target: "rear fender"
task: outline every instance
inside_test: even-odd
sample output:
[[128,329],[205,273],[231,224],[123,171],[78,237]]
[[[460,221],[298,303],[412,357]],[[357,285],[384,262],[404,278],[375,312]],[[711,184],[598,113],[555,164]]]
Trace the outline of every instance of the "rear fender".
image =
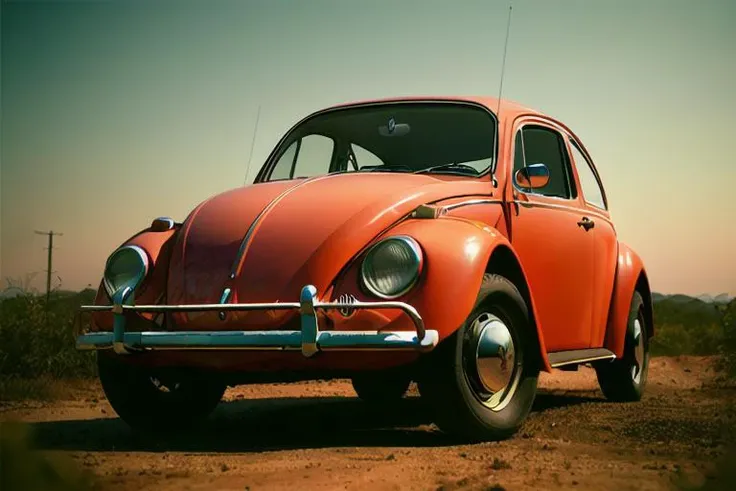
[[654,334],[653,315],[651,292],[646,272],[641,259],[630,247],[623,243],[619,243],[617,267],[608,318],[604,347],[615,353],[617,357],[622,357],[624,353],[624,346],[631,303],[635,291],[639,291],[644,301],[644,313],[649,329],[648,333],[650,337]]

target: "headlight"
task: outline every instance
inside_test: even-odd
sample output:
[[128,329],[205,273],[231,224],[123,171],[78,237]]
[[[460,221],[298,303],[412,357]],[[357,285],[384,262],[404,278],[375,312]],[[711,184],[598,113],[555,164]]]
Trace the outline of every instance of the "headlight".
[[123,294],[119,300],[122,301],[142,282],[148,271],[149,264],[147,255],[140,247],[134,246],[124,246],[115,251],[109,258],[106,265],[103,282],[106,290],[109,296],[113,297],[117,294]]
[[401,296],[412,288],[418,279],[422,268],[422,257],[421,248],[415,240],[406,236],[394,236],[381,241],[371,248],[363,261],[361,270],[363,284],[372,294],[385,299],[395,298]]

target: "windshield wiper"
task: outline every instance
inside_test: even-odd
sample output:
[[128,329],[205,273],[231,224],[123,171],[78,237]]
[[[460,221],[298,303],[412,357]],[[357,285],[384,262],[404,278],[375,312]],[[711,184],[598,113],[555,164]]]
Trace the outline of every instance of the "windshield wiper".
[[464,173],[467,173],[467,171],[471,171],[475,175],[479,175],[478,170],[471,166],[465,164],[452,162],[448,163],[434,166],[419,170],[414,172],[416,174],[432,172],[438,170],[459,170]]

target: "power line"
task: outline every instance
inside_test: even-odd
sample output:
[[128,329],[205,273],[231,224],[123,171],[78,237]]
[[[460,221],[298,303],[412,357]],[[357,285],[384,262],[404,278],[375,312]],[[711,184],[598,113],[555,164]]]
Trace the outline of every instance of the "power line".
[[51,276],[53,272],[52,267],[53,236],[61,236],[64,234],[58,232],[50,231],[46,232],[42,231],[34,231],[36,234],[48,236],[48,253],[47,276],[46,294],[46,298],[47,306],[50,299],[51,283]]

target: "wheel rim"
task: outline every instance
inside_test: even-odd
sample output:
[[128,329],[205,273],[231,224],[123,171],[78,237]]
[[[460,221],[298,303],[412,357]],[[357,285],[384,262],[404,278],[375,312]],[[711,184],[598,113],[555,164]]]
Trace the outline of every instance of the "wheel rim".
[[633,351],[634,355],[633,360],[633,365],[631,368],[631,373],[633,381],[638,385],[641,381],[642,372],[645,368],[645,342],[642,324],[641,317],[637,317],[634,322],[633,329]]
[[181,384],[178,382],[173,383],[168,381],[163,381],[156,377],[152,376],[147,378],[157,390],[158,392],[167,393],[172,393],[176,391],[180,388]]
[[500,317],[484,311],[473,321],[469,327],[463,348],[465,375],[475,396],[483,405],[495,411],[503,409],[513,397],[521,374],[521,354],[518,350],[513,334],[507,325]]

